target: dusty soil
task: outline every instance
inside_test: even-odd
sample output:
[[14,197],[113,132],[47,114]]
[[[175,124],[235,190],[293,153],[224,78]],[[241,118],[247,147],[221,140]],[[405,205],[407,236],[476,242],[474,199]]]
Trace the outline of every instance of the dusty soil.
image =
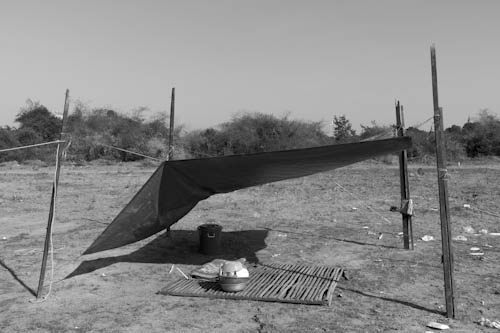
[[[454,241],[457,319],[449,320],[444,317],[444,294],[436,174],[434,166],[410,165],[410,187],[416,210],[414,221],[415,251],[402,249],[401,214],[388,211],[390,207],[399,205],[399,168],[375,162],[368,162],[330,172],[215,196],[203,202],[172,228],[172,238],[160,235],[126,247],[89,256],[80,255],[124,206],[153,171],[154,167],[135,163],[111,165],[64,166],[62,170],[53,239],[54,253],[53,279],[48,265],[44,294],[48,292],[52,280],[50,294],[44,302],[33,301],[38,281],[50,196],[53,168],[37,165],[19,166],[11,163],[0,166],[0,250],[0,332],[220,332],[318,332],[433,331],[425,326],[430,321],[448,323],[455,332],[496,331],[476,324],[481,317],[500,321],[500,237],[488,234],[500,231],[500,167],[496,166],[466,165],[450,167],[449,188],[453,236],[463,235],[468,240]],[[224,258],[245,258],[252,262],[304,263],[341,266],[348,272],[348,279],[339,281],[332,307],[260,302],[165,296],[156,293],[166,284],[182,277],[178,271],[169,272],[173,263],[185,273],[214,258],[198,253],[197,225],[210,222],[223,225]],[[471,247],[480,247],[484,256],[470,256]],[[419,240],[424,235],[434,236],[432,241]]]

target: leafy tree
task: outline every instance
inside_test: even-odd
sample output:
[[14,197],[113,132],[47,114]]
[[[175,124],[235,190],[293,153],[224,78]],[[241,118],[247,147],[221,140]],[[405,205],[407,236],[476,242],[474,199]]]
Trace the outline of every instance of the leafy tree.
[[472,157],[494,155],[500,156],[500,120],[497,116],[486,109],[482,109],[479,113],[477,120],[473,122],[467,122],[462,128],[462,143],[464,144],[467,156]]
[[352,129],[352,125],[345,115],[336,116],[335,114],[333,121],[334,131],[334,137],[336,142],[340,143],[351,142],[356,140],[356,135],[355,130]]
[[435,137],[433,132],[428,132],[421,130],[417,128],[410,127],[406,130],[406,134],[412,138],[412,147],[407,150],[409,158],[414,159],[427,160],[430,156],[432,159],[435,155]]
[[[47,108],[39,103],[28,100],[26,107],[22,108],[15,119],[16,122],[20,123],[19,130],[30,129],[39,136],[32,136],[32,138],[41,141],[52,141],[58,139],[61,128],[62,121],[51,113]],[[37,143],[37,141],[32,142],[24,142],[27,143]]]
[[361,140],[374,139],[378,139],[387,138],[391,137],[394,130],[392,126],[382,126],[377,124],[376,121],[371,121],[371,126],[369,126],[361,125],[362,131],[358,138]]

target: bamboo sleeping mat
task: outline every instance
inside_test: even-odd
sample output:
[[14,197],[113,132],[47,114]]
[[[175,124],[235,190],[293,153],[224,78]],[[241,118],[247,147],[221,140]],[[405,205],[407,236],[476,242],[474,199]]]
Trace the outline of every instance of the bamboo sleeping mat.
[[165,295],[232,299],[266,301],[322,305],[331,305],[334,290],[343,272],[341,268],[325,266],[317,266],[298,264],[260,264],[250,269],[250,279],[246,288],[242,291],[235,293],[226,292],[221,289],[217,282],[186,279],[174,281],[158,292]]

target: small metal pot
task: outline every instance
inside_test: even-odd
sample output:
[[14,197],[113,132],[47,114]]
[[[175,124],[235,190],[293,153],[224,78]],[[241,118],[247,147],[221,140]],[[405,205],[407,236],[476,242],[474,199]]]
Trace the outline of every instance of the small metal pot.
[[222,289],[227,292],[238,292],[243,290],[246,286],[248,284],[249,278],[234,277],[220,276],[219,277],[218,282]]

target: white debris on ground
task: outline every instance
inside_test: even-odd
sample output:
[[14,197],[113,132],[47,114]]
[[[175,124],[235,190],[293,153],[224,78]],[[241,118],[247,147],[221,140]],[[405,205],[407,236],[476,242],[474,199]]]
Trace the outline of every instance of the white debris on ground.
[[463,227],[463,231],[466,233],[470,234],[474,234],[475,232],[475,230],[470,226],[465,226],[467,227]]
[[491,328],[495,328],[500,330],[500,321],[497,320],[493,321],[483,317],[481,317],[481,318],[478,322],[479,325]]
[[421,237],[421,240],[425,241],[428,242],[426,241],[431,241],[435,239],[433,236],[429,235],[423,235],[425,236]]
[[449,327],[448,325],[436,322],[429,322],[427,325],[427,327],[439,330],[443,330],[450,329],[450,325]]
[[467,238],[465,236],[459,235],[454,237],[453,236],[452,240],[457,241],[467,241]]
[[481,251],[481,248],[477,247],[471,247],[470,250],[470,255],[475,256],[483,256],[484,254],[485,253]]

